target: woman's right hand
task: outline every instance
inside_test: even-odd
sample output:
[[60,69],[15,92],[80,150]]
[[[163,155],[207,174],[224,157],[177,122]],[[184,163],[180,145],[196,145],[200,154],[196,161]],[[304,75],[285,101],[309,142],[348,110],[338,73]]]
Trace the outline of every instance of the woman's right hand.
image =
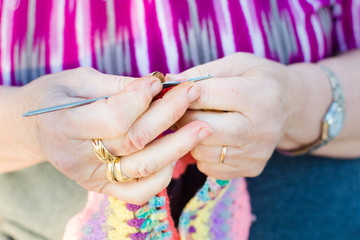
[[[19,89],[17,96],[23,104],[18,108],[16,121],[24,133],[23,142],[38,162],[46,159],[61,172],[87,190],[105,193],[123,201],[140,204],[146,201],[166,187],[171,179],[173,168],[173,163],[192,149],[200,142],[211,134],[210,126],[204,122],[199,121],[191,122],[174,133],[155,140],[157,136],[174,124],[185,112],[191,103],[199,97],[200,90],[196,83],[184,83],[171,90],[161,99],[152,102],[153,98],[162,90],[161,82],[156,77],[148,76],[137,79],[103,74],[89,68],[80,68],[44,76]],[[121,167],[124,175],[138,180],[126,183],[111,183],[106,176],[106,165],[96,158],[91,141],[93,139],[102,139],[105,146],[113,155],[121,156]],[[44,114],[27,118],[20,117],[22,113],[32,110],[97,97],[105,96],[113,94],[110,98],[99,100],[91,104],[69,109]]]

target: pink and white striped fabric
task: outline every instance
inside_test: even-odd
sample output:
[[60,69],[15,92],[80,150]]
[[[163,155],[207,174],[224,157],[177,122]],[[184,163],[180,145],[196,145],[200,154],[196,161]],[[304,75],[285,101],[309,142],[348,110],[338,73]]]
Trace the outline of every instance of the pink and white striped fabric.
[[291,1],[277,0],[253,1],[243,0],[61,0],[0,0],[0,83],[4,85],[23,85],[41,75],[81,66],[90,66],[107,73],[136,76],[144,75],[155,70],[176,73],[195,65],[212,60],[237,51],[245,51],[286,63],[301,61],[316,61],[330,55],[339,50],[343,51],[360,46],[360,0],[297,0]]

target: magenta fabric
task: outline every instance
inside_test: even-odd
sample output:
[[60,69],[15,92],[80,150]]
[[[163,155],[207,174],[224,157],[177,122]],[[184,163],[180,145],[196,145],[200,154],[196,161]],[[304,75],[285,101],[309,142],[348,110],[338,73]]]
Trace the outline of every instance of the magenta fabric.
[[267,1],[229,0],[156,0],[150,1],[134,0],[0,0],[0,83],[4,85],[22,85],[42,75],[81,66],[90,66],[107,73],[136,76],[140,76],[156,70],[164,72],[177,73],[195,65],[209,61],[239,51],[251,52],[286,64],[295,62],[308,61],[314,62],[340,51],[344,51],[360,46],[360,3],[356,0],[296,0],[292,1],[276,0]]

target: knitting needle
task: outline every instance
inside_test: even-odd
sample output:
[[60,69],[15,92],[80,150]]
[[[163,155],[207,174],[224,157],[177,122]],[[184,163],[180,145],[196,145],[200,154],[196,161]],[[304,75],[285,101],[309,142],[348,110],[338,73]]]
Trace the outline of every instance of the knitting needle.
[[[41,114],[55,111],[79,106],[91,103],[101,99],[106,99],[113,95],[107,95],[109,96],[100,97],[86,100],[82,101],[65,104],[51,107],[27,112],[22,115],[23,117],[27,117]],[[185,81],[176,81],[172,82],[166,82],[162,83],[163,85],[163,89],[169,88],[177,85]],[[187,80],[186,81],[193,82],[199,81],[211,78],[214,76],[211,74],[207,75],[209,76],[204,76]]]

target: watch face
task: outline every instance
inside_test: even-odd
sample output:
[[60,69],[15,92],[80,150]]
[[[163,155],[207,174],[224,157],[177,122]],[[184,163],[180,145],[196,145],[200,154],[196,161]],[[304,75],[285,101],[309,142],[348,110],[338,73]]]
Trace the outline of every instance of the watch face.
[[330,108],[326,117],[326,121],[327,121],[329,125],[328,134],[329,138],[332,139],[336,137],[340,132],[344,124],[344,107],[336,103],[333,103]]

